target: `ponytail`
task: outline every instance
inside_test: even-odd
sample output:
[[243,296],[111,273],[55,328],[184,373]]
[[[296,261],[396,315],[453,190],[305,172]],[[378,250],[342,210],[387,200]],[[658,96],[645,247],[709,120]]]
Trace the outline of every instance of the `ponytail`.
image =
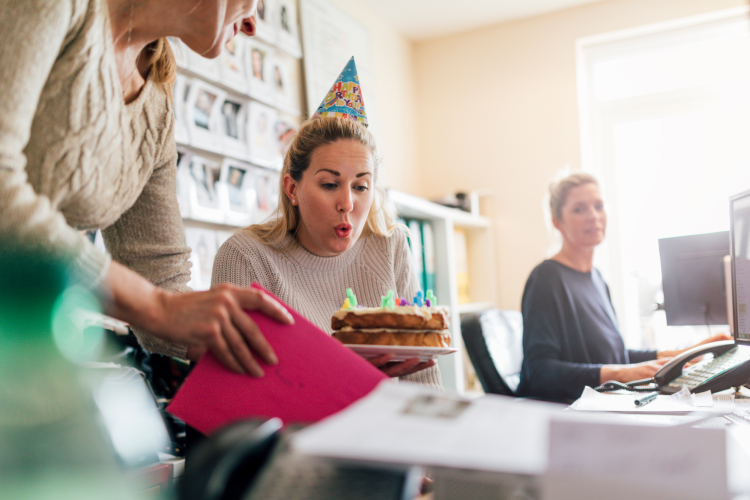
[[160,38],[146,46],[145,51],[148,57],[148,70],[149,76],[156,83],[162,84],[167,92],[168,96],[172,97],[172,88],[176,79],[177,69],[176,59],[167,38]]

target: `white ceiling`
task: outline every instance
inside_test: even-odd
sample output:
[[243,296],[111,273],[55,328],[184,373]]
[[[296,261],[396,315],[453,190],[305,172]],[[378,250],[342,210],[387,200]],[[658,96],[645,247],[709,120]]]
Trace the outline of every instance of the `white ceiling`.
[[404,35],[413,40],[421,40],[455,33],[520,18],[533,16],[578,5],[596,2],[601,0],[464,0],[460,1],[450,0],[356,0],[394,24]]

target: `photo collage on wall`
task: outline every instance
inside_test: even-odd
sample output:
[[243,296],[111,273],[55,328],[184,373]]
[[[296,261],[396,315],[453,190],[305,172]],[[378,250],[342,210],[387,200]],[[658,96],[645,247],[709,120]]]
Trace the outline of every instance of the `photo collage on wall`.
[[280,186],[280,171],[284,155],[302,120],[302,69],[297,7],[296,0],[259,0],[257,36],[250,37],[240,34],[226,44],[220,56],[214,59],[206,59],[193,52],[179,39],[169,38],[178,63],[178,74],[174,88],[175,138],[178,144],[177,194],[181,215],[184,219],[186,245],[191,248],[192,273],[189,285],[196,290],[209,289],[214,257],[220,246],[235,230],[265,221],[276,213]]
[[229,157],[219,157],[199,154],[181,146],[178,150],[177,181],[177,195],[182,217],[186,219],[240,227],[262,222],[272,215],[277,206],[280,186],[280,172],[274,169],[255,165]]

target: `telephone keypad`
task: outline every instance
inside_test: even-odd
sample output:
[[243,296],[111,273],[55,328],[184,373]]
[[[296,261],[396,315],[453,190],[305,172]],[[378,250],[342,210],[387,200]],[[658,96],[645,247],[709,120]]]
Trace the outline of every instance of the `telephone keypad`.
[[686,368],[682,375],[681,375],[668,384],[670,388],[679,389],[685,384],[691,391],[696,387],[729,370],[737,366],[750,359],[750,349],[739,349],[736,347],[731,350],[709,361],[700,363],[692,367]]

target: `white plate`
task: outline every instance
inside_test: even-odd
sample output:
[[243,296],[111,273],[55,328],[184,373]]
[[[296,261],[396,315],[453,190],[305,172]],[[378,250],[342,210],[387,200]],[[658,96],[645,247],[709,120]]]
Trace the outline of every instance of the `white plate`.
[[371,358],[387,354],[394,354],[393,361],[403,361],[414,358],[418,358],[422,361],[429,361],[434,359],[438,356],[456,352],[455,348],[429,347],[399,346],[383,345],[361,345],[345,344],[345,346],[351,349],[358,354],[365,358]]

